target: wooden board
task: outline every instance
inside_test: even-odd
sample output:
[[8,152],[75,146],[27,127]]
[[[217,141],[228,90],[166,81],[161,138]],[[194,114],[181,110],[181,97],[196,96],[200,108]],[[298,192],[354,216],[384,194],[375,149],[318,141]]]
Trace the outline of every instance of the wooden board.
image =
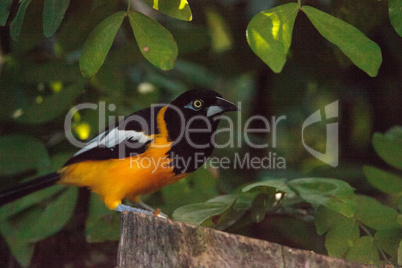
[[227,233],[208,228],[190,225],[162,218],[131,212],[122,212],[121,235],[118,252],[117,267],[276,267],[368,267],[372,267],[334,258],[299,249],[294,249],[274,243]]

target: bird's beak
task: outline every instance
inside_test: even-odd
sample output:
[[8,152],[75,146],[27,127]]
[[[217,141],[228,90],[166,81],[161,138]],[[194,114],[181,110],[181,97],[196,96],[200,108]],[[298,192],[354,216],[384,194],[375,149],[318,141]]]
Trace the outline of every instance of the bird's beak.
[[240,111],[240,107],[239,109],[237,106],[230,102],[222,98],[218,97],[215,98],[217,99],[215,103],[207,109],[207,117],[212,117],[212,116],[226,112],[233,111]]

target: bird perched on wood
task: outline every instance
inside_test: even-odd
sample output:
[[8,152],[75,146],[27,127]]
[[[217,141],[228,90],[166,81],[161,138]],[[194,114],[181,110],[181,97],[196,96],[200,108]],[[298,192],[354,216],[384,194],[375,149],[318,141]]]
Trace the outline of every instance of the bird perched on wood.
[[167,105],[158,105],[135,112],[113,126],[107,128],[80,150],[60,169],[56,172],[45,175],[22,184],[13,189],[0,193],[0,205],[6,204],[31,193],[56,184],[63,184],[89,188],[100,196],[109,209],[119,211],[134,211],[147,212],[123,204],[122,200],[126,198],[135,202],[139,202],[139,196],[153,192],[167,185],[182,179],[200,167],[212,153],[214,146],[213,138],[218,126],[221,114],[230,111],[239,111],[238,107],[223,98],[219,93],[209,90],[189,90]]

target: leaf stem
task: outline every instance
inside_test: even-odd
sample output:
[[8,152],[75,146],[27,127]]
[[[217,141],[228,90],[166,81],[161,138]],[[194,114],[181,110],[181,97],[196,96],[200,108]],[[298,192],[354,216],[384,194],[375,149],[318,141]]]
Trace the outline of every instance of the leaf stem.
[[128,0],[127,12],[127,16],[131,8],[131,1],[133,0]]
[[373,236],[370,231],[365,227],[367,226],[365,226],[359,222],[359,226],[366,234],[372,238],[373,238]]
[[301,5],[301,0],[299,0],[297,2],[300,9]]
[[[363,224],[359,222],[359,226],[367,235],[373,239],[374,239],[374,237],[368,229]],[[377,247],[378,250],[382,256],[384,260],[388,261],[388,258],[387,257],[382,249],[382,248]]]

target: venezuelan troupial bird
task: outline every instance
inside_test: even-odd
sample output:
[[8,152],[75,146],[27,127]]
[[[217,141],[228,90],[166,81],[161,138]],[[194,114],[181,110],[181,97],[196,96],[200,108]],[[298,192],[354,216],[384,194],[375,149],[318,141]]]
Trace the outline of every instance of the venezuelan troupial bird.
[[100,196],[109,209],[119,211],[135,211],[146,212],[123,204],[122,201],[126,198],[134,202],[139,202],[139,196],[156,191],[161,188],[182,179],[199,168],[213,152],[214,146],[214,138],[222,113],[230,111],[239,111],[238,107],[223,98],[219,93],[209,90],[192,90],[184,93],[166,106],[160,105],[141,110],[132,114],[116,124],[106,129],[79,151],[61,168],[56,172],[45,175],[21,184],[15,188],[0,193],[0,206],[34,192],[56,184],[63,184],[89,188]]

